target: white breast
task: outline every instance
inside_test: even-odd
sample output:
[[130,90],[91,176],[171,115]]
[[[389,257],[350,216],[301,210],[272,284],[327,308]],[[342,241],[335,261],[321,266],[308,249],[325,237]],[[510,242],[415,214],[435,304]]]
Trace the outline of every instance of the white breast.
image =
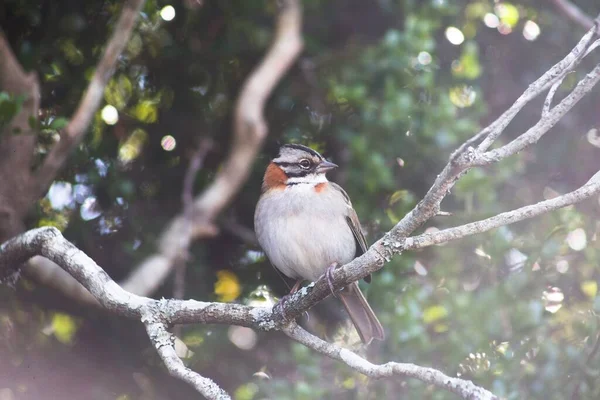
[[255,212],[255,228],[258,240],[272,264],[287,276],[293,278],[301,278],[314,281],[334,262],[345,264],[354,258],[356,251],[355,241],[352,232],[345,219],[347,206],[341,193],[329,187],[321,193],[316,193],[313,186],[308,184],[298,184],[282,190],[275,190],[265,193],[260,199]]

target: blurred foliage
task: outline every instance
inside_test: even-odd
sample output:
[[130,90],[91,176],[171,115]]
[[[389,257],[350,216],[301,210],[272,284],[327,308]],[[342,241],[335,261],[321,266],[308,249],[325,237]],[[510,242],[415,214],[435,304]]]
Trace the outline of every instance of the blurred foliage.
[[0,90],[0,129],[4,128],[21,110],[23,103],[25,100],[25,96],[16,95],[16,96],[6,92]]
[[[313,146],[342,167],[330,176],[348,191],[372,243],[398,221],[425,193],[455,147],[503,112],[531,82],[571,49],[584,31],[543,0],[496,2],[484,0],[380,0],[375,2],[306,0],[304,4],[306,51],[268,102],[269,138],[249,180],[221,220],[221,235],[193,245],[186,277],[186,297],[207,300],[250,302],[282,295],[288,289],[279,276],[233,226],[251,227],[263,169],[281,142],[299,142]],[[118,281],[155,249],[155,240],[171,217],[181,211],[182,180],[188,163],[203,137],[215,142],[194,185],[198,192],[209,184],[229,149],[233,106],[243,81],[263,55],[272,37],[276,1],[149,1],[108,85],[87,137],[28,221],[28,226],[54,225]],[[387,341],[372,345],[366,354],[373,363],[392,360],[436,367],[450,375],[465,377],[507,399],[598,399],[599,276],[598,201],[590,202],[454,243],[396,257],[363,288],[386,330]],[[185,384],[168,378],[140,326],[76,305],[48,289],[22,280],[16,292],[0,289],[0,359],[0,388],[16,398],[57,398],[182,399],[194,396]],[[186,359],[188,366],[214,379],[238,399],[395,398],[451,399],[455,396],[415,380],[369,380],[275,333],[252,335],[226,327],[192,326],[183,329],[182,339],[195,354]],[[122,1],[57,1],[5,0],[0,6],[0,23],[22,65],[39,73],[42,86],[42,104],[39,121],[31,120],[39,135],[38,159],[42,159],[76,107],[119,14]],[[489,168],[470,171],[457,184],[442,208],[454,216],[435,218],[424,229],[438,229],[471,221],[557,195],[580,185],[599,169],[597,90],[533,148]],[[541,101],[523,110],[500,140],[506,142],[538,120]],[[24,99],[0,91],[0,128],[19,111]],[[599,11],[594,0],[577,2],[590,16]],[[558,98],[577,82],[580,72],[566,78]],[[172,297],[172,284],[168,281],[155,296]],[[326,314],[313,313],[310,322],[316,331]],[[582,64],[582,70],[600,59],[594,54]]]

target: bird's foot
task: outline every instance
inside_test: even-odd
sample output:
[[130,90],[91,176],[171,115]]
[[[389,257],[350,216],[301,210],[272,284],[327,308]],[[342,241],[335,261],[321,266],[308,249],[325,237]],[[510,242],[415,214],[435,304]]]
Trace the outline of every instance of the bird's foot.
[[327,268],[325,273],[328,285],[333,296],[337,298],[337,296],[335,292],[332,280],[333,279],[332,275],[333,271],[340,265],[336,262],[334,262]]
[[300,286],[302,282],[302,280],[297,280],[295,284],[291,289],[289,293],[280,298],[280,299],[275,305],[273,308],[274,311],[281,314],[286,321],[288,318],[285,311],[284,306],[287,301],[298,291]]

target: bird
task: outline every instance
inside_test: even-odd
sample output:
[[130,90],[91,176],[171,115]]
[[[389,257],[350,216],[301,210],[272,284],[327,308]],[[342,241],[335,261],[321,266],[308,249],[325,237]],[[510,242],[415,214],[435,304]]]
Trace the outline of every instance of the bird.
[[[367,244],[357,215],[347,194],[341,186],[327,179],[326,173],[338,166],[322,157],[317,151],[300,144],[285,144],[279,148],[278,155],[268,163],[263,180],[261,194],[255,210],[254,221],[255,230],[258,241],[272,265],[289,278],[295,279],[296,283],[290,291],[290,295],[296,292],[304,280],[315,281],[325,273],[330,281],[331,269],[349,262],[367,250]],[[384,340],[384,329],[361,291],[357,282],[353,282],[337,294],[350,317],[363,343],[368,344],[374,339]],[[370,281],[370,276],[364,279]]]

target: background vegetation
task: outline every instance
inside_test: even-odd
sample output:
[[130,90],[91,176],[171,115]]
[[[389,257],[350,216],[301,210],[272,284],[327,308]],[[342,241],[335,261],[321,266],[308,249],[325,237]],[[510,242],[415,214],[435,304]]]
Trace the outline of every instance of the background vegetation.
[[[281,142],[297,142],[315,147],[342,167],[330,177],[348,190],[371,242],[390,228],[426,191],[454,148],[507,108],[530,83],[573,47],[585,30],[544,0],[497,2],[482,0],[378,0],[305,0],[304,9],[305,52],[272,97],[266,110],[270,136],[243,189],[219,220],[220,235],[193,244],[186,277],[186,298],[245,302],[267,292],[280,297],[288,288],[248,238],[264,167]],[[210,182],[230,146],[232,109],[243,81],[271,42],[275,5],[273,1],[150,1],[145,4],[142,16],[110,83],[90,131],[48,193],[30,213],[27,226],[54,225],[118,281],[154,249],[155,240],[172,216],[181,211],[183,177],[191,157],[205,137],[213,143],[194,185],[199,192]],[[599,289],[598,200],[431,250],[402,254],[375,276],[365,290],[387,333],[387,341],[370,346],[368,358],[375,362],[393,360],[431,366],[467,378],[505,398],[600,398],[598,361],[600,296]],[[187,399],[196,395],[187,385],[166,376],[140,325],[74,302],[32,281],[21,280],[15,290],[0,287],[0,399]],[[191,352],[186,363],[241,399],[385,398],[400,393],[405,397],[440,399],[453,396],[415,381],[370,381],[278,334],[253,333],[226,326],[188,326],[180,333]],[[38,72],[42,88],[38,159],[75,109],[120,11],[121,1],[4,1],[0,6],[0,24],[23,67]],[[462,179],[442,207],[454,215],[437,219],[424,230],[467,222],[550,197],[582,185],[600,166],[599,99],[597,91],[588,96],[535,147],[492,168],[474,170]],[[504,142],[540,117],[541,99],[512,122]],[[0,127],[18,112],[22,100],[0,91]],[[332,312],[330,307],[315,314],[311,327],[340,341],[339,331],[321,328]],[[580,0],[577,5],[593,17],[600,11],[594,0]],[[171,280],[153,296],[173,297]],[[579,78],[574,73],[563,85],[572,86]],[[583,63],[598,62],[598,54]]]

